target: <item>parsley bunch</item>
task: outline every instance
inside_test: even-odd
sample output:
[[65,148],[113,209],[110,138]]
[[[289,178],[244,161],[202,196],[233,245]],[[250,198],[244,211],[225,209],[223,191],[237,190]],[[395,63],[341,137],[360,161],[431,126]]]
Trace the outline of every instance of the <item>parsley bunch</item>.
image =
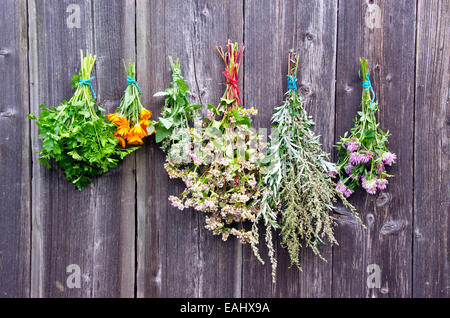
[[109,123],[101,112],[103,109],[99,107],[95,108],[96,102],[92,95],[90,86],[91,74],[96,58],[87,51],[85,58],[81,50],[81,68],[78,75],[74,75],[72,83],[76,90],[69,102],[64,100],[58,107],[39,106],[42,110],[37,118],[34,114],[29,114],[29,118],[35,120],[40,132],[39,137],[43,142],[39,160],[48,168],[52,168],[48,160],[53,160],[59,165],[66,175],[66,179],[80,189],[91,182],[93,177],[100,175],[117,165],[119,161],[137,148],[121,149],[117,148],[117,140],[114,135],[115,128],[113,124]]

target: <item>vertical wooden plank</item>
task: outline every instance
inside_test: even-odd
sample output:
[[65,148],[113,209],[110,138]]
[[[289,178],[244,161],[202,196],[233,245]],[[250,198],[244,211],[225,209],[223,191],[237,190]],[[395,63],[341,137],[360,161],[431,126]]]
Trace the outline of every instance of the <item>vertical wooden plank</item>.
[[[372,81],[380,107],[378,120],[382,129],[391,131],[392,135],[389,139],[389,148],[398,155],[398,163],[387,170],[396,176],[390,180],[387,190],[374,196],[358,191],[349,200],[354,204],[368,229],[364,230],[352,218],[344,215],[338,220],[337,238],[341,246],[333,247],[333,297],[411,297],[412,228],[413,158],[413,146],[411,142],[413,135],[415,20],[416,6],[415,1],[348,0],[339,2],[337,60],[336,139],[353,126],[352,121],[360,107],[361,95],[361,81],[358,76],[359,64],[359,57],[366,57],[369,61]],[[366,270],[369,264],[378,264],[381,270],[381,288],[369,288],[366,282],[368,277]]]
[[29,121],[26,117],[29,111],[27,32],[27,17],[22,13],[27,11],[26,0],[19,1],[9,0],[2,3],[2,9],[0,13],[0,72],[4,77],[0,84],[0,145],[0,165],[2,169],[0,177],[0,297],[30,297],[30,190],[30,142]]
[[[135,185],[133,172],[134,158],[128,158],[125,163],[94,180],[92,184],[80,191],[66,181],[61,171],[57,168],[47,171],[37,160],[37,155],[33,154],[33,188],[32,281],[32,297],[91,297],[134,296],[134,223]],[[134,1],[107,2],[93,1],[39,1],[29,0],[30,31],[30,54],[31,102],[32,110],[37,113],[39,104],[54,105],[71,96],[73,90],[70,84],[72,75],[78,70],[80,63],[79,50],[88,48],[92,53],[97,53],[96,78],[94,85],[101,103],[109,109],[115,108],[125,87],[124,73],[121,67],[121,57],[134,57],[134,35],[124,24],[133,24]],[[70,288],[66,285],[67,267],[72,264],[78,265],[81,271],[81,288]],[[37,128],[32,124],[32,150],[37,152],[40,148]],[[81,20],[79,25],[67,23],[71,16],[75,18],[78,11]]]
[[[287,55],[290,49],[294,49],[299,55],[300,59],[298,78],[300,92],[305,95],[305,107],[316,123],[315,132],[321,135],[321,141],[327,151],[331,151],[334,138],[335,78],[335,60],[337,12],[337,3],[301,1],[245,1],[245,43],[247,48],[244,97],[247,107],[256,106],[259,110],[255,126],[270,130],[270,120],[274,108],[282,103],[286,89]],[[274,286],[271,281],[270,266],[268,259],[266,265],[261,265],[254,256],[250,248],[244,247],[243,297],[331,297],[331,268],[332,258],[330,246],[323,246],[322,252],[328,263],[323,262],[309,250],[302,249],[301,262],[303,273],[294,268],[289,269],[289,255],[278,243],[277,250],[278,268],[277,273],[277,282]],[[264,250],[264,239],[261,244]]]
[[[133,297],[135,281],[135,152],[126,158],[119,167],[98,178],[96,186],[99,190],[95,199],[96,207],[93,211],[95,215],[94,232],[94,266],[93,270],[94,278],[94,297]],[[123,66],[122,58],[129,62],[135,62],[135,0],[103,1],[95,0],[93,6],[94,44],[97,57],[96,72],[98,102],[110,113],[118,107],[126,86],[126,74]]]
[[418,4],[417,32],[416,71],[414,165],[414,234],[413,275],[413,297],[449,297],[450,284],[449,277],[449,215],[450,189],[449,180],[449,124],[450,112],[448,108],[449,99],[450,21],[450,6],[448,1],[430,1],[420,0]]
[[[166,157],[156,144],[150,144],[144,152],[137,153],[137,202],[138,214],[137,297],[231,297],[240,295],[241,265],[240,246],[232,240],[223,243],[219,237],[214,237],[204,227],[204,215],[191,210],[181,212],[170,205],[167,199],[169,195],[181,193],[183,187],[179,180],[169,180],[163,166]],[[218,103],[225,87],[222,72],[222,63],[215,49],[215,45],[225,45],[228,38],[243,43],[243,3],[237,0],[221,1],[217,0],[211,1],[199,0],[181,1],[137,1],[137,41],[138,79],[144,94],[143,103],[153,111],[153,118],[157,119],[164,100],[152,97],[155,92],[165,89],[170,83],[168,55],[180,58],[184,76],[191,90],[193,103]]]

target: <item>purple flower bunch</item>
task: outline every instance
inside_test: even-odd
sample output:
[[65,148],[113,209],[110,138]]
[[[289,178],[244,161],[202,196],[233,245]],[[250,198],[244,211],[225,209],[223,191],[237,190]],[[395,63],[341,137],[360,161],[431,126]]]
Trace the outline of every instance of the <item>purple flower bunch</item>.
[[388,183],[388,178],[392,176],[386,172],[386,166],[390,166],[395,162],[397,158],[396,154],[391,152],[387,147],[389,132],[384,132],[380,129],[375,116],[378,109],[378,103],[374,102],[374,97],[370,96],[371,87],[367,62],[365,59],[361,59],[361,69],[363,77],[362,111],[358,112],[358,116],[354,121],[355,124],[350,133],[346,132],[340,139],[336,146],[339,153],[339,159],[337,165],[338,175],[339,179],[335,188],[346,197],[351,196],[357,186],[362,186],[366,192],[373,195],[379,190],[385,190]]

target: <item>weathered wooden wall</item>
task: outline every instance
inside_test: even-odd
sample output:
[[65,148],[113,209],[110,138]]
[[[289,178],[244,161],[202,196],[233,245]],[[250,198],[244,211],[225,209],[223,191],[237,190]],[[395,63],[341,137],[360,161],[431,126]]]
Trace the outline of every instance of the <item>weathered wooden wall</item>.
[[[0,297],[449,297],[449,141],[450,4],[448,0],[345,0],[336,1],[274,0],[151,0],[8,0],[3,2],[0,17],[0,68],[3,78],[0,87]],[[40,148],[36,126],[25,117],[28,112],[37,112],[40,104],[53,105],[72,96],[71,77],[79,65],[79,48],[88,49],[97,55],[94,84],[100,104],[109,111],[117,107],[126,83],[121,58],[137,62],[137,78],[144,93],[143,102],[157,116],[164,100],[151,96],[169,85],[170,76],[167,56],[179,57],[195,103],[217,103],[224,89],[221,62],[215,50],[215,45],[225,45],[228,38],[246,45],[241,82],[245,104],[260,109],[254,122],[257,127],[268,128],[273,107],[282,103],[288,52],[292,48],[300,54],[299,89],[305,95],[307,111],[314,117],[324,148],[331,152],[333,143],[350,127],[360,103],[361,85],[358,75],[358,60],[361,55],[369,59],[373,84],[381,108],[378,117],[382,127],[391,131],[390,147],[399,157],[398,162],[390,171],[395,175],[385,192],[373,197],[358,191],[352,198],[366,226],[366,231],[343,209],[338,209],[336,235],[341,246],[322,248],[328,262],[322,262],[309,251],[302,252],[303,273],[289,267],[287,252],[278,245],[276,251],[278,262],[277,284],[271,284],[269,265],[259,265],[248,247],[231,240],[223,242],[204,229],[204,216],[192,211],[180,212],[169,205],[167,197],[180,191],[182,184],[168,178],[163,166],[165,156],[155,144],[148,144],[80,192],[65,180],[59,169],[48,170],[38,162],[36,153]],[[71,264],[79,264],[82,274],[81,288],[68,288],[66,268]],[[369,264],[379,264],[381,271],[381,288],[367,288],[367,268]],[[74,5],[80,9],[81,27],[69,27],[67,20]]]

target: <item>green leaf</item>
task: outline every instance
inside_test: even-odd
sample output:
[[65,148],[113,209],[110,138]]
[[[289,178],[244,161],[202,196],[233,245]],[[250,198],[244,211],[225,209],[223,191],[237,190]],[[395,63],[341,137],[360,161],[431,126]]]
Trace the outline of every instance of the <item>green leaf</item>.
[[42,158],[44,157],[39,157],[39,160],[46,168],[51,169],[51,166],[47,160],[48,159]]
[[167,129],[163,126],[158,123],[156,125],[156,135],[155,139],[157,143],[159,143],[164,140],[167,136],[171,135],[172,130]]
[[201,104],[193,104],[189,105],[186,109],[192,109],[196,110],[201,108],[204,106]]
[[166,119],[162,117],[161,118],[160,116],[159,121],[166,129],[170,129],[171,128],[173,124],[173,120],[171,119]]
[[216,114],[217,113],[217,109],[216,106],[209,104],[207,104],[207,107]]
[[186,85],[183,79],[178,79],[177,82],[177,84],[181,94],[184,94],[188,92],[189,91],[189,87]]
[[247,116],[243,115],[236,109],[234,109],[232,113],[233,117],[235,117],[236,120],[236,124],[241,125],[247,125],[250,129],[251,127],[250,119]]
[[146,127],[147,133],[149,135],[153,134],[154,130],[155,132],[155,127],[154,125],[150,125]]
[[228,105],[232,104],[235,100],[236,99],[231,99],[221,98],[221,100],[219,101],[223,102]]

